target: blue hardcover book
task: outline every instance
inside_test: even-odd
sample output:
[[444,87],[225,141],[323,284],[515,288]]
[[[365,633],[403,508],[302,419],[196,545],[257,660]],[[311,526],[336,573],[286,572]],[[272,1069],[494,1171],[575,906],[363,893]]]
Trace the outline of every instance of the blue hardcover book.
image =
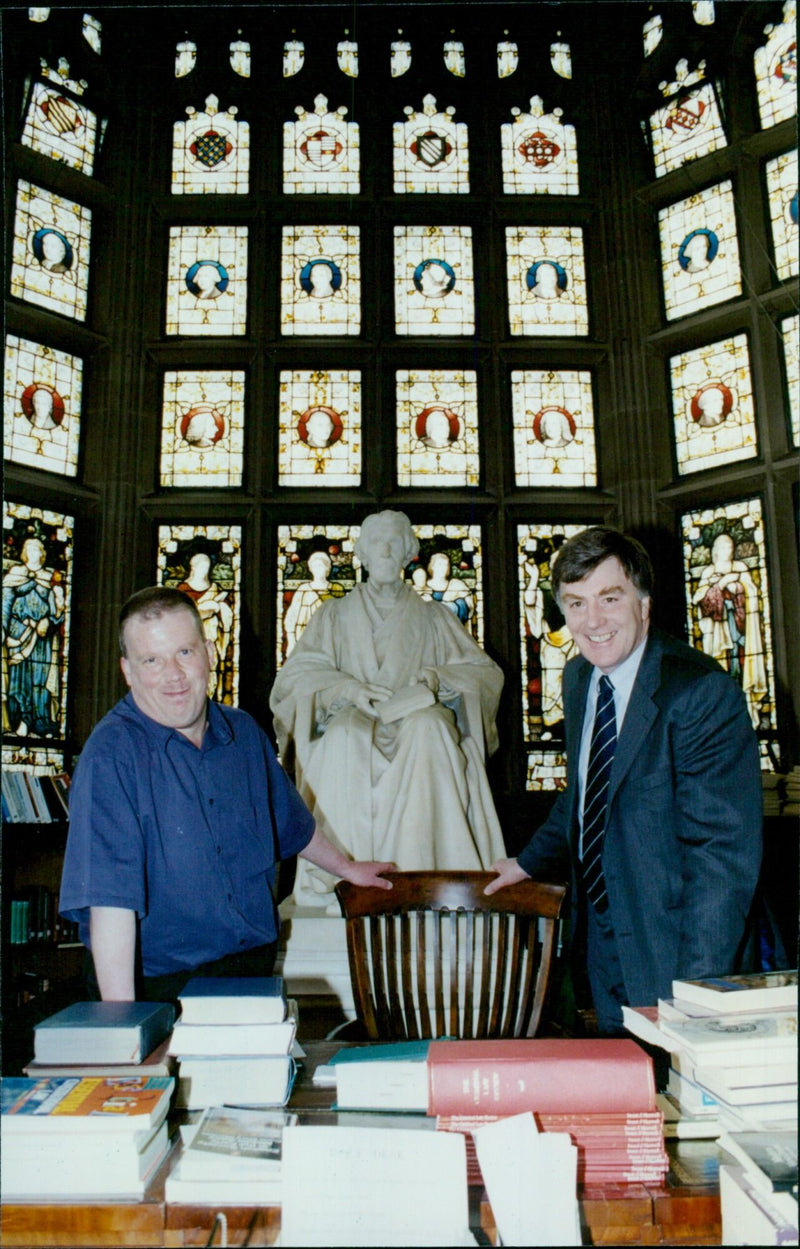
[[195,977],[189,980],[180,994],[181,1020],[182,1024],[215,1024],[281,1023],[286,1017],[287,1007],[283,979],[279,976],[258,977]]
[[170,1035],[175,1019],[175,1009],[171,1003],[83,1001],[73,1004],[42,1021],[34,1028],[34,1055],[36,1061],[52,1063],[139,1063]]

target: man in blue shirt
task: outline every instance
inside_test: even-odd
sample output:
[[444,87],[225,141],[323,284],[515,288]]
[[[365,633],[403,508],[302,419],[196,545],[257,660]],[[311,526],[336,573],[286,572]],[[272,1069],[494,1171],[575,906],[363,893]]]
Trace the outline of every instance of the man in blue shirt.
[[272,890],[279,860],[299,853],[327,871],[361,885],[392,888],[381,873],[391,870],[392,864],[350,861],[321,834],[261,729],[247,713],[209,701],[206,691],[216,658],[192,599],[173,588],[152,586],[133,595],[120,612],[121,669],[131,690],[93,730],[81,756],[71,785],[69,833],[60,894],[60,913],[81,923],[81,934],[91,951],[97,988],[104,1000],[175,999],[191,974],[268,974],[274,961],[279,924]]

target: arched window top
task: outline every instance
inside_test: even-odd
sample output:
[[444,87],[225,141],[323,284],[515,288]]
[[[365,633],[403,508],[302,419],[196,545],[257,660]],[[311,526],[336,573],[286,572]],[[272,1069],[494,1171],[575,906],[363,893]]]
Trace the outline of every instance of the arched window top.
[[445,42],[443,50],[444,62],[446,67],[450,73],[457,77],[466,77],[466,62],[464,44],[460,40],[452,39]]
[[754,66],[761,126],[764,130],[796,115],[797,105],[796,0],[785,0],[783,8],[783,21],[778,25],[768,24],[763,30],[768,40],[754,53]]
[[715,7],[714,0],[693,0],[692,8],[694,21],[699,25],[709,26],[714,24],[715,20]]
[[296,39],[292,39],[284,42],[283,55],[283,77],[290,77],[296,75],[303,67],[305,56],[305,47],[302,41]]
[[568,80],[572,80],[572,65],[571,48],[568,42],[562,41],[560,32],[558,32],[558,39],[550,46],[550,59],[552,68],[557,75]]
[[197,57],[197,44],[188,39],[181,42],[176,45],[175,65],[175,78],[181,78],[191,73],[195,66]]
[[[517,42],[505,39],[497,43],[497,70],[499,78],[505,78],[514,73],[518,66],[519,58],[519,51]],[[504,35],[508,36],[508,31],[504,31]]]
[[[230,67],[241,77],[249,78],[251,71],[251,44],[240,37],[230,43],[229,52]],[[241,30],[236,34],[241,37]]]
[[47,21],[50,15],[50,7],[30,7],[28,10],[28,17],[30,21],[41,23]]
[[358,43],[349,37],[349,31],[345,30],[345,36],[348,36],[337,44],[337,62],[341,71],[347,76],[354,78],[358,76]]
[[645,58],[649,57],[655,50],[661,41],[663,34],[663,22],[660,14],[655,14],[646,21],[643,26],[643,45]]
[[[411,63],[411,43],[407,40],[399,38],[391,43],[390,54],[391,74],[392,78],[401,76],[409,70]],[[404,31],[398,29],[398,36],[402,35]]]
[[88,13],[84,13],[82,20],[82,33],[84,38],[94,52],[100,55],[102,48],[102,25],[98,19]]

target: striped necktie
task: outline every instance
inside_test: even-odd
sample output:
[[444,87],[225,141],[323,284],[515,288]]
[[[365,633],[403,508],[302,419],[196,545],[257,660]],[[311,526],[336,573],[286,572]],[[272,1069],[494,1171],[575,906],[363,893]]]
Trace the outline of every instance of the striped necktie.
[[613,684],[605,674],[599,680],[597,703],[587,770],[583,812],[582,867],[587,895],[599,913],[608,909],[608,901],[601,860],[606,820],[607,792],[617,739]]

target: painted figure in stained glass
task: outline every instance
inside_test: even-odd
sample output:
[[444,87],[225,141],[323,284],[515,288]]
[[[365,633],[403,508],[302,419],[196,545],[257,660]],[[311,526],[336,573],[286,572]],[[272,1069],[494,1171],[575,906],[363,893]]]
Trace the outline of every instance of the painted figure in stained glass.
[[526,284],[528,289],[535,298],[546,299],[555,299],[560,297],[567,289],[568,284],[567,275],[562,265],[556,262],[547,260],[537,261],[529,267],[526,276]]
[[360,296],[360,232],[358,227],[309,225],[296,227],[283,226],[281,282],[281,329],[283,334],[359,334],[361,321]]
[[310,551],[305,561],[310,579],[300,585],[292,593],[284,618],[284,627],[286,639],[286,655],[288,656],[305,628],[313,612],[325,601],[331,598],[342,598],[345,592],[341,583],[330,579],[333,567],[333,561],[328,549],[321,548]]
[[219,334],[244,334],[246,329],[248,228],[243,226],[185,226],[170,228],[169,263],[166,306],[166,334],[210,335]]
[[760,117],[762,128],[767,128],[796,115],[797,103],[796,0],[785,0],[783,7],[783,21],[777,25],[770,23],[763,30],[768,37],[765,45],[757,49],[754,55],[754,65]]
[[685,316],[739,295],[742,288],[732,182],[727,180],[660,210],[658,214],[665,309],[668,320]]
[[523,551],[525,646],[528,659],[527,673],[528,714],[532,726],[538,722],[542,727],[535,735],[539,741],[564,742],[564,714],[561,688],[563,671],[567,661],[576,651],[576,646],[552,592],[550,572],[566,535],[555,532],[550,540],[536,540]]
[[163,583],[179,589],[193,599],[200,614],[206,639],[213,644],[217,659],[216,668],[210,677],[209,696],[229,704],[233,702],[234,677],[234,658],[232,644],[235,620],[234,613],[234,572],[230,555],[223,542],[198,534],[191,538],[177,541],[167,554],[163,574]]
[[685,474],[753,457],[757,454],[757,434],[747,335],[736,335],[731,338],[690,350],[670,360],[674,439],[679,472]]
[[480,473],[477,398],[477,376],[474,370],[398,370],[397,375],[397,448],[396,471],[398,485],[471,485],[479,483]]
[[205,449],[214,446],[225,434],[225,421],[223,416],[211,403],[200,403],[195,405],[184,414],[180,423],[180,432],[184,441],[192,447]]
[[78,358],[14,335],[8,335],[6,342],[4,412],[4,453],[7,459],[73,477],[77,471],[82,380],[82,363]]
[[32,428],[51,431],[61,425],[64,417],[64,401],[54,388],[40,383],[33,383],[23,391],[21,402],[22,409]]
[[507,267],[510,330],[513,335],[575,335],[588,333],[588,312],[584,255],[583,232],[579,227],[540,226],[506,227]]
[[[456,612],[415,592],[405,577],[419,552],[419,543],[405,514],[386,511],[366,517],[354,552],[369,576],[338,601],[330,600],[315,609],[301,637],[277,675],[270,702],[282,753],[294,752],[296,784],[318,822],[348,853],[357,854],[361,845],[381,845],[399,869],[476,868],[488,866],[494,848],[504,844],[485,773],[485,756],[497,746],[495,718],[503,675],[458,620]],[[304,868],[295,885],[295,901],[311,905],[327,905],[334,882]],[[437,581],[443,570],[433,569]]]
[[474,607],[473,595],[466,583],[459,577],[452,576],[451,557],[446,551],[432,553],[428,562],[424,596],[444,604],[464,625],[468,622]]
[[336,262],[325,257],[320,257],[306,262],[300,272],[299,281],[302,288],[312,299],[326,299],[336,294],[342,284],[342,272]]
[[413,277],[414,285],[419,292],[428,299],[441,299],[452,290],[456,280],[454,271],[447,261],[434,258],[429,258],[424,260],[415,268]]
[[691,416],[700,428],[714,428],[727,419],[733,407],[733,396],[729,388],[719,381],[702,387],[691,398]]
[[58,735],[61,709],[61,662],[62,630],[65,614],[65,589],[61,572],[56,568],[47,565],[48,555],[42,533],[24,538],[16,556],[16,535],[6,540],[6,569],[3,579],[3,640],[5,679],[4,728],[13,735],[51,738]]
[[561,370],[513,370],[511,376],[515,473],[516,485],[523,486],[545,484],[554,486],[595,485],[597,481],[594,430],[592,380],[589,371]]
[[396,330],[398,334],[465,334],[474,332],[474,284],[472,268],[472,240],[470,227],[411,226],[403,227],[398,226],[394,229]]
[[694,273],[707,269],[714,260],[719,250],[719,238],[713,230],[703,228],[693,230],[682,240],[678,252],[678,261],[681,267],[685,272]]

